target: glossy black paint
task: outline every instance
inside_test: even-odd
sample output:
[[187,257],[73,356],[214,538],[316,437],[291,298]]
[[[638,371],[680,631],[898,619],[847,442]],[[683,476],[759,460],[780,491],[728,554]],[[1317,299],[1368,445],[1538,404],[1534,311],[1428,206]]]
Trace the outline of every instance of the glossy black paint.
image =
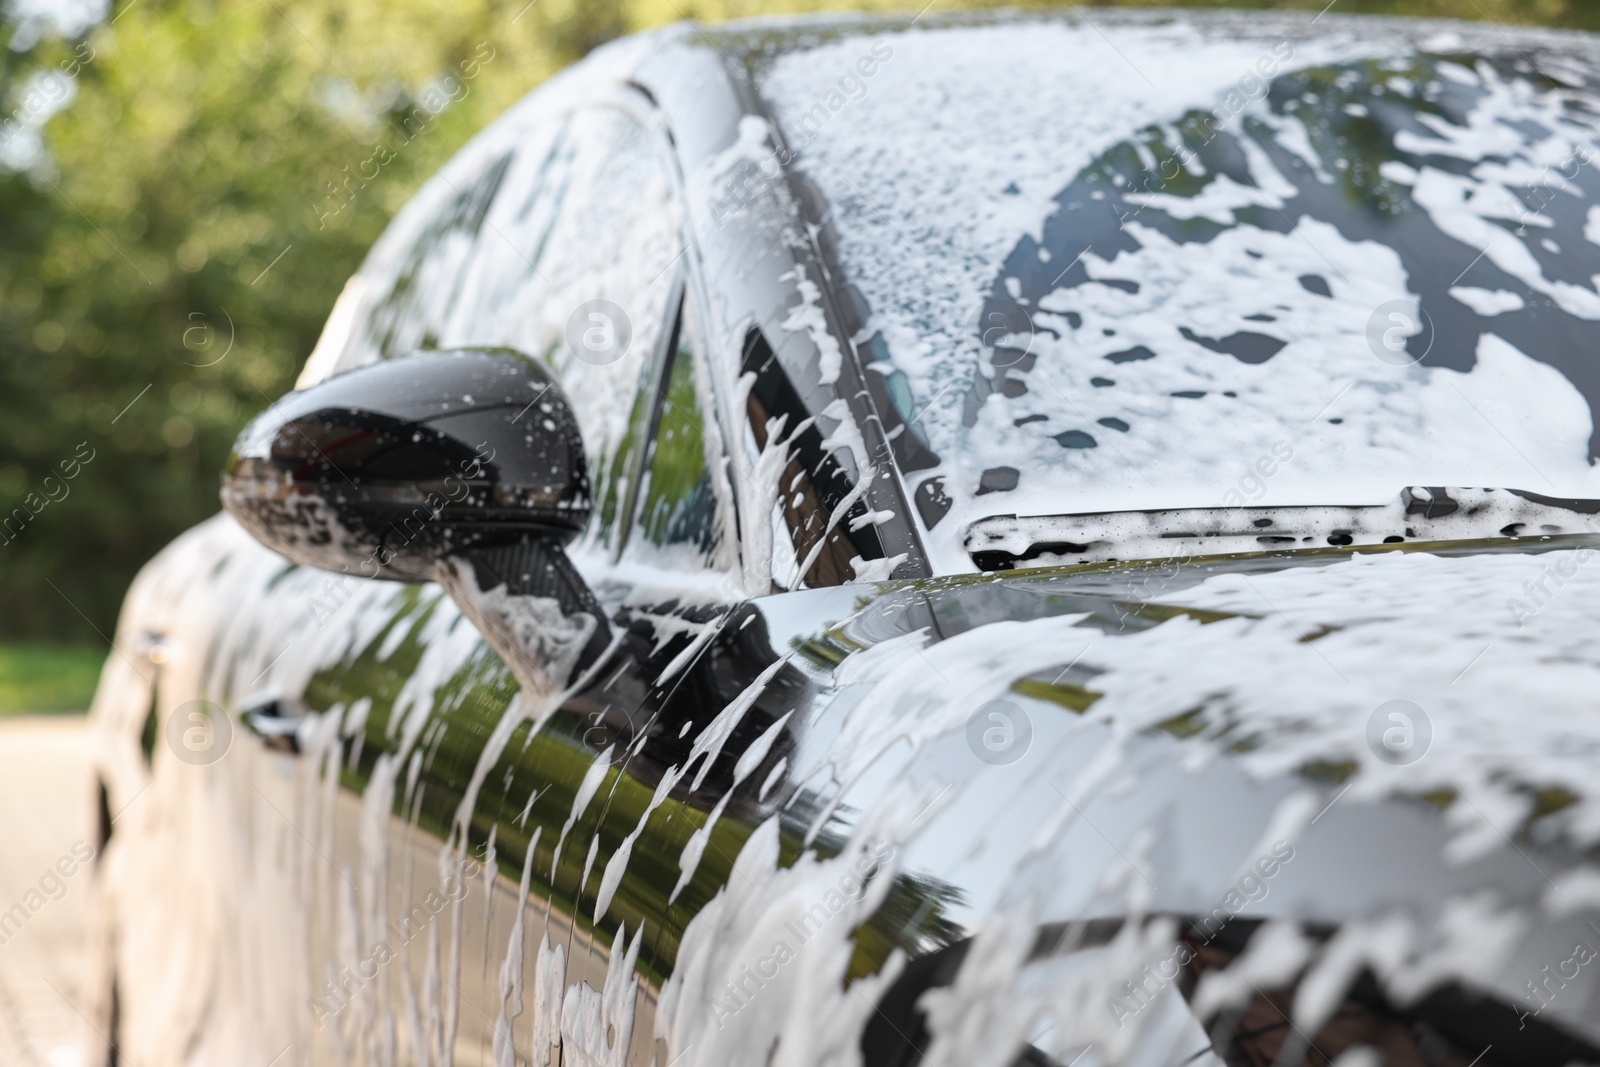
[[462,350],[420,354],[361,367],[284,397],[244,430],[227,465],[222,492],[223,505],[260,541],[298,563],[399,580],[428,580],[439,557],[471,549],[510,545],[531,537],[565,542],[579,533],[592,510],[586,462],[578,428],[560,388],[541,364],[508,350]]
[[[686,924],[733,880],[730,863],[754,825],[782,810],[784,867],[806,847],[831,855],[844,828],[831,820],[803,844],[828,796],[778,768],[826,718],[817,702],[828,672],[857,648],[924,629],[938,642],[994,622],[1083,613],[1085,628],[1133,634],[1181,613],[1206,621],[1216,616],[1153,602],[1150,570],[1104,569],[1071,575],[1021,574],[998,580],[958,578],[903,585],[851,604],[851,589],[812,590],[736,604],[629,603],[609,615],[619,638],[605,666],[571,692],[541,727],[522,722],[488,769],[462,834],[474,853],[495,853],[501,879],[514,885],[530,849],[538,877],[529,890],[547,914],[571,918],[569,946],[610,944],[621,927],[649,930],[637,969],[650,982],[671,974]],[[818,383],[810,340],[791,333],[774,354],[766,339],[786,336],[774,323],[790,292],[779,274],[803,254],[740,258],[762,236],[736,218],[717,234],[705,234],[704,284],[753,321],[740,369],[758,376],[744,415],[755,429],[775,410],[791,414],[791,425],[844,399],[882,470],[919,471],[931,465],[908,432],[892,436],[893,460],[877,420],[898,418],[877,374],[860,374],[873,343],[845,344],[863,316],[838,278],[824,278],[824,305],[847,356],[844,378],[834,387]],[[451,393],[422,390],[385,395],[383,417],[425,428],[432,456],[409,467],[353,464],[340,455],[288,443],[283,466],[357,516],[356,529],[383,559],[381,577],[402,578],[444,544],[406,536],[414,506],[368,529],[387,502],[374,490],[431,486],[457,462],[482,461],[485,481],[517,475],[481,458],[476,436],[438,432],[451,419],[516,424],[513,401],[445,416]],[[902,876],[888,904],[857,933],[853,977],[874,971],[893,947],[907,952],[909,966],[881,1001],[860,1045],[867,1064],[918,1063],[929,1043],[920,994],[952,982],[971,942],[939,905],[969,887],[939,880],[936,872]],[[393,816],[439,840],[449,838],[492,729],[516,693],[516,682],[488,648],[481,648],[438,700],[419,777],[394,803]],[[488,589],[505,582],[513,595],[547,595],[543,578],[571,565],[555,545],[582,523],[589,501],[575,429],[571,459],[582,492],[547,524],[518,525],[530,509],[503,508],[507,520],[477,527],[448,501],[417,528],[453,541]],[[335,757],[345,789],[363,791],[380,756],[398,759],[395,702],[424,653],[421,625],[390,656],[377,638],[358,658],[317,674],[305,695],[307,706],[324,716],[371,698],[373,712]],[[636,848],[607,915],[594,916],[599,873],[641,822],[645,801],[669,770],[684,766],[700,732],[767,667],[792,655],[767,684],[700,783],[679,783]],[[847,582],[849,552],[870,560],[905,551],[896,578],[927,571],[897,478],[870,485],[866,500],[895,519],[859,532],[835,527],[806,584]],[[1350,997],[1419,1033],[1423,1021],[1467,1060],[1492,1040],[1498,1046],[1486,1062],[1561,1065],[1593,1051],[1561,1044],[1545,1058],[1506,1052],[1525,1025],[1481,997],[1466,1009],[1494,1026],[1462,1031],[1423,1006],[1402,1016],[1362,986]],[[727,115],[708,104],[704,66],[675,55],[662,58],[650,97],[667,104],[685,168],[706,156],[693,149],[726,134]],[[797,440],[797,468],[810,474],[808,506],[786,514],[799,548],[818,536],[817,501],[835,508],[860,473],[829,458],[815,433]],[[281,402],[281,408],[326,394],[330,411],[367,411],[380,389],[350,383],[399,382],[429,355],[350,372]],[[1326,548],[1295,557],[1197,563],[1156,581],[1156,590],[1184,589],[1210,574],[1331,565],[1345,552]],[[680,897],[667,899],[688,835],[732,792],[705,860]],[[1094,698],[1091,667],[1053,675],[1050,698],[1069,714],[1081,713]],[[1033,957],[1053,956],[1096,941],[1075,922],[1041,926]],[[600,801],[578,814],[572,805],[583,773],[608,749],[616,752]],[[762,731],[787,714],[789,722],[750,776],[735,786],[733,765]],[[936,476],[916,486],[915,501],[930,529],[949,506]],[[1262,1045],[1237,1046],[1250,1021],[1235,1020],[1226,1062],[1264,1064]],[[1211,967],[1227,963],[1255,928],[1225,925]],[[247,708],[240,717],[271,748],[275,717]],[[688,631],[657,629],[661,619],[710,628],[715,634],[695,653]],[[1215,808],[1218,824],[1249,815],[1197,790],[1191,801]],[[492,486],[470,483],[481,516],[501,506]],[[388,434],[397,452],[404,443],[391,425],[351,423],[344,432]],[[279,429],[324,416],[326,410],[302,405]],[[827,227],[811,236],[823,263],[832,263]],[[1195,901],[1164,905],[1182,923],[1193,920]],[[273,483],[240,481],[242,506]],[[1181,738],[1157,731],[1150,745],[1181,746]],[[305,548],[304,561],[327,567],[328,554]],[[271,475],[273,434],[258,470]],[[806,218],[825,217],[825,205],[804,203]],[[485,1000],[468,1017],[488,1017],[497,1009]],[[416,591],[419,616],[430,611],[427,592]],[[255,536],[278,549],[229,502]],[[1019,1062],[1049,1062],[1026,1048]],[[1500,544],[1495,551],[1528,551],[1528,545]],[[810,623],[782,625],[794,613]]]
[[[688,923],[735,878],[732,861],[757,824],[776,816],[781,823],[781,865],[790,866],[807,848],[832,857],[849,833],[849,819],[819,817],[835,798],[836,783],[799,780],[787,771],[811,732],[828,729],[828,673],[855,650],[923,631],[937,644],[998,622],[1082,615],[1081,627],[1128,638],[1180,614],[1215,622],[1223,615],[1149,601],[1138,571],[1104,567],[906,582],[852,605],[842,590],[811,590],[729,606],[687,605],[675,601],[624,608],[612,618],[621,636],[605,668],[568,696],[541,729],[519,725],[488,773],[466,832],[469,849],[483,855],[494,833],[501,878],[515,882],[529,848],[535,849],[533,896],[575,923],[569,951],[611,944],[623,928],[649,930],[637,969],[656,983],[672,973]],[[975,933],[950,917],[951,904],[981,892],[981,886],[915,870],[900,872],[884,903],[855,937],[851,977],[875,974],[895,949],[909,962],[883,995],[862,1036],[863,1063],[904,1067],[921,1062],[930,1037],[921,995],[954,982]],[[1424,1038],[1464,1063],[1490,1043],[1502,1054],[1490,1062],[1545,1067],[1594,1059],[1592,1046],[1491,996],[1448,983],[1415,1005],[1396,1005],[1369,976],[1351,988],[1338,1018],[1392,1036],[1411,1057]],[[486,659],[468,672],[473,698],[456,702],[427,758],[426,787],[399,806],[409,819],[441,840],[447,836],[480,754],[483,737],[516,688],[504,669]],[[421,648],[408,638],[388,660],[377,655],[382,635],[352,664],[317,675],[306,694],[310,708],[327,713],[367,696],[374,701],[343,783],[363,789],[381,756],[399,757],[389,710]],[[638,825],[648,795],[673,769],[682,768],[715,715],[777,662],[783,660],[699,782],[678,780],[650,833],[638,839],[610,909],[595,919],[601,871]],[[1226,967],[1245,949],[1261,921],[1242,917],[1216,927],[1197,900],[1172,897],[1157,906],[1174,919],[1193,955],[1177,982],[1187,998],[1206,973]],[[1254,575],[1347,563],[1348,549],[1280,556],[1199,559],[1161,582],[1168,596],[1222,573]],[[1046,960],[1107,943],[1123,925],[1121,917],[1041,923],[1029,960]],[[1234,1014],[1220,1019],[1217,1038],[1229,1064],[1267,1065],[1287,1035],[1258,1020]],[[1092,664],[1049,674],[1043,688],[1065,717],[1081,715],[1097,698]],[[1149,790],[1183,795],[1218,824],[1251,817],[1239,797],[1198,788],[1177,775]],[[680,896],[668,899],[688,837],[721,806],[706,857]],[[584,770],[614,752],[602,795],[565,831]],[[685,631],[658,642],[651,618],[673,617],[715,630],[698,655]],[[733,768],[763,733],[782,718],[787,723],[750,774],[736,783]],[[1161,728],[1137,742],[1144,751],[1178,754],[1190,743],[1182,730]],[[1539,892],[1540,877],[1518,857],[1501,857],[1521,892]],[[1503,539],[1439,551],[1466,554],[1531,551],[1529,545]],[[1444,892],[1423,875],[1407,888],[1408,899],[1426,905]],[[1030,1046],[1019,1051],[1014,1065],[1053,1063]],[[1308,923],[1306,935],[1325,942],[1339,925]],[[1346,847],[1364,847],[1359,834],[1342,837]],[[1157,874],[1161,885],[1177,884],[1176,875]],[[1404,804],[1392,801],[1384,810],[1396,817]],[[1330,813],[1330,827],[1350,813]],[[1354,868],[1359,852],[1342,858]]]

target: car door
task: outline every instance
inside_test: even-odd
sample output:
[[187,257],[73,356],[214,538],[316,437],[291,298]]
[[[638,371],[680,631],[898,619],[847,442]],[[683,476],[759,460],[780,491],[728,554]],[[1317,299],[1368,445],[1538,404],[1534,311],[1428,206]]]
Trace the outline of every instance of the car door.
[[[511,144],[480,146],[420,198],[429,211],[395,223],[405,241],[385,239],[329,327],[348,331],[329,357],[326,337],[317,357],[336,370],[426,346],[503,345],[538,354],[555,368],[583,431],[596,502],[593,518],[571,555],[614,620],[617,645],[594,675],[574,683],[557,712],[538,722],[524,712],[511,672],[437,586],[398,587],[388,597],[330,597],[328,639],[350,650],[313,674],[301,694],[263,692],[247,703],[243,720],[276,750],[266,758],[301,781],[299,797],[281,804],[303,842],[311,981],[302,1051],[327,1062],[435,1064],[507,1054],[524,989],[540,976],[564,989],[607,968],[613,937],[597,939],[575,904],[599,891],[593,846],[599,821],[634,798],[616,795],[617,764],[642,723],[660,718],[726,611],[738,550],[709,379],[665,153],[639,102],[621,100],[525,126]],[[608,1045],[628,1054],[631,1009],[612,1023]]]

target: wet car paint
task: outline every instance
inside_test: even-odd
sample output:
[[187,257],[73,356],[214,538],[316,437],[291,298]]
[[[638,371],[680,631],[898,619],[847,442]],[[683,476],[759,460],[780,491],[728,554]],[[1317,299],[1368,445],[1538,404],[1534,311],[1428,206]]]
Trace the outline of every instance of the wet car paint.
[[[1099,698],[1095,642],[1148,634],[1185,620],[1213,626],[1239,613],[1184,605],[1185,591],[1221,573],[1350,567],[1350,550],[1326,549],[1319,558],[1206,559],[1170,569],[1163,597],[1127,597],[1139,569],[1107,567],[794,593],[691,611],[713,635],[660,686],[640,687],[623,657],[534,728],[521,718],[511,675],[436,589],[383,586],[384,600],[335,617],[318,641],[333,649],[297,695],[270,669],[264,684],[307,709],[299,755],[236,753],[302,779],[287,795],[233,794],[234,817],[265,830],[254,865],[272,866],[275,850],[299,854],[285,869],[289,914],[273,941],[325,931],[299,950],[323,982],[307,984],[294,1047],[310,1052],[336,1028],[373,1063],[414,1045],[405,1018],[453,1020],[457,1055],[493,1047],[497,1033],[528,1049],[532,1034],[592,1046],[593,1026],[556,1006],[585,982],[598,992],[623,977],[656,994],[679,976],[669,1015],[628,1012],[635,1062],[647,1062],[651,1038],[731,1054],[729,1019],[774,1037],[800,1024],[794,997],[844,979],[866,984],[857,996],[883,995],[906,961],[1021,923],[1030,930],[1140,915],[1209,916],[1287,807],[1313,805],[1277,831],[1293,850],[1247,918],[1314,917],[1327,928],[1399,909],[1425,917],[1446,902],[1491,891],[1525,931],[1517,952],[1535,963],[1587,929],[1579,915],[1543,915],[1544,871],[1563,882],[1582,852],[1557,840],[1500,849],[1466,864],[1447,860],[1451,830],[1431,803],[1396,795],[1339,801],[1359,758],[1262,777],[1215,753],[1191,766],[1195,748],[1214,749],[1205,726],[1179,716],[1138,731],[1117,766],[1142,784],[1132,791],[1104,774],[1111,730],[1090,715]],[[256,603],[302,605],[306,579],[217,519],[202,535],[254,574]],[[451,863],[497,867],[497,926],[490,925],[480,881],[462,875],[464,912],[409,938],[394,925],[447,883]],[[975,709],[997,699],[1027,716],[1032,740],[1013,762],[988,763],[969,737]],[[261,919],[240,916],[240,927],[208,930],[229,969],[282,974],[286,946],[239,939]],[[130,835],[170,789],[181,804],[197,770],[157,754],[150,795],[127,803]],[[696,640],[685,632],[658,645],[644,608],[620,655],[662,668]],[[797,987],[770,993],[742,978],[788,936]],[[804,916],[865,857],[874,871],[824,928]],[[908,669],[948,698],[878,711]],[[365,992],[379,941],[411,963],[374,968],[388,977],[388,1004]],[[1591,1015],[1595,988],[1586,982],[1556,1006],[1569,1025]],[[492,980],[503,963],[524,990],[549,988],[550,996],[517,1002]],[[1104,967],[1138,973],[1160,931]],[[766,945],[727,914],[732,903],[765,917]],[[839,1053],[863,1039],[870,1012],[828,1038]],[[294,631],[212,620],[271,645]],[[567,961],[608,959],[552,978],[557,946]],[[1141,838],[1161,826],[1160,849],[1130,862]],[[241,768],[227,759],[209,768],[213,790]],[[749,860],[757,836],[772,851],[770,871]],[[1527,544],[1503,542],[1476,549],[1523,558]],[[1476,980],[1523,969],[1499,959]],[[395,900],[388,885],[412,885],[415,898]],[[1472,547],[1429,545],[1473,561]],[[1126,884],[1108,896],[1105,879],[1120,872]],[[183,614],[206,619],[192,593]],[[996,652],[995,628],[1015,631]],[[491,981],[473,985],[474,961]],[[249,685],[238,673],[220,691]]]
[[[1418,656],[1389,655],[1429,629],[1450,652],[1448,669],[1428,659],[1428,690],[1511,707],[1540,679],[1594,666],[1573,640],[1587,617],[1590,541],[1533,538],[1408,545],[1379,570],[1350,548],[868,583],[777,592],[759,570],[755,590],[582,565],[624,635],[612,658],[566,693],[529,694],[438,587],[359,583],[288,565],[220,517],[179,540],[134,586],[95,710],[111,820],[104,925],[118,990],[117,1039],[132,1063],[345,1062],[726,1063],[905,1062],[1010,1062],[1028,1045],[1057,1061],[1169,1063],[1215,1055],[1187,1006],[1207,977],[1163,972],[1179,943],[1234,964],[1273,918],[1294,920],[1313,1007],[1283,1004],[1315,1036],[1365,964],[1397,999],[1460,986],[1477,1021],[1515,1005],[1509,1031],[1541,1035],[1538,1055],[1500,1046],[1506,1062],[1562,1062],[1596,1039],[1596,969],[1573,961],[1596,909],[1583,860],[1594,839],[1579,776],[1587,732],[1537,739],[1574,750],[1558,781],[1491,732],[1456,739],[1503,773],[1442,794],[1431,770],[1449,750],[1443,719],[1432,762],[1388,767],[1357,726],[1330,740],[1311,718],[1254,718],[1275,700],[1313,712],[1336,688],[1317,658],[1363,648],[1360,682],[1416,698]],[[780,328],[798,297],[776,210],[706,236],[715,283],[760,294],[719,304],[723,371],[781,367],[799,408],[818,415],[842,398],[816,382],[822,357],[809,335]],[[717,80],[657,76],[654,96],[711,127],[673,126],[683,152],[710,156],[738,136],[738,91]],[[250,737],[243,721],[217,759],[184,748],[189,703],[199,700],[222,722],[266,704],[296,723],[293,748]],[[1433,1016],[1449,1062],[1479,1054],[1448,1004]],[[864,443],[830,509],[850,510],[850,475],[889,460]],[[1030,741],[989,748],[987,732],[1021,711]],[[748,307],[765,301],[754,321],[783,343],[771,359],[748,343]],[[910,552],[915,540],[887,524],[875,560]],[[1582,713],[1583,692],[1569,687],[1539,712]],[[1300,674],[1290,686],[1264,661],[1293,656]],[[1299,976],[1244,969],[1272,990]],[[772,272],[734,268],[755,247]],[[1314,737],[1319,759],[1295,751],[1296,730]],[[1347,597],[1318,601],[1306,575]],[[1253,580],[1273,599],[1239,606]],[[1480,591],[1476,603],[1449,595],[1451,582]]]

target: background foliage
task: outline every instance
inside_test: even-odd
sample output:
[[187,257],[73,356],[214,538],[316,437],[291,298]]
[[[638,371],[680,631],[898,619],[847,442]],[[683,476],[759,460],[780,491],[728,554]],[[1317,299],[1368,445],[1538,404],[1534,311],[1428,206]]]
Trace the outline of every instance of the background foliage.
[[[112,631],[121,596],[137,567],[177,534],[217,510],[217,472],[242,422],[289,387],[344,282],[391,215],[465,139],[550,74],[613,36],[687,17],[714,19],[821,7],[902,9],[919,3],[726,3],[667,0],[233,0],[119,0],[89,28],[50,25],[14,3],[0,19],[0,174],[0,520],[32,494],[48,503],[22,527],[0,531],[0,640],[99,642]],[[1338,0],[1335,11],[1424,15],[1598,29],[1600,8],[1590,0]],[[397,133],[398,120],[446,74],[490,53],[459,99],[410,142]],[[395,156],[335,214],[328,190],[373,156],[381,144]],[[1225,6],[1321,8],[1324,3],[1235,2]],[[965,0],[936,0],[939,9],[975,5]]]

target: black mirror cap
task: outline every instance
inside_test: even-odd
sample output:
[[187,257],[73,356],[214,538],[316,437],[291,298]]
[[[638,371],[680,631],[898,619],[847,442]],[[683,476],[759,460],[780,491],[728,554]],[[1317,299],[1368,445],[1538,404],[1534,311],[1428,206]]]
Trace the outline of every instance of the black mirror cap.
[[515,543],[531,537],[568,542],[582,530],[593,507],[580,430],[564,395],[542,363],[508,349],[463,348],[424,352],[366,365],[282,397],[241,432],[225,469],[221,494],[224,507],[259,541],[297,563],[366,577],[413,581],[430,580],[440,558],[474,548]]

